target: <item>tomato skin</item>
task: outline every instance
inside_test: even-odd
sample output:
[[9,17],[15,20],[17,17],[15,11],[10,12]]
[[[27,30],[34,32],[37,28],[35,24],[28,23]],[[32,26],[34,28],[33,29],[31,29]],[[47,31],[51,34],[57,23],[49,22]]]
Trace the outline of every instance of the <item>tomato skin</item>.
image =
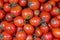
[[43,19],[43,22],[48,23],[51,17],[49,13],[45,11],[44,11],[40,13],[40,17],[42,21]]
[[39,29],[41,28],[36,28],[35,33],[35,34],[37,37],[41,37],[42,33],[43,32]]
[[52,0],[50,1],[59,2],[59,0],[58,0]]
[[49,32],[44,34],[43,35],[43,39],[46,40],[53,40],[53,36],[51,32]]
[[[33,34],[34,30],[34,27],[33,26],[29,24],[25,24],[23,29],[24,29],[25,32],[29,35]],[[28,32],[27,33],[27,31],[28,31]]]
[[44,4],[41,4],[40,9],[40,11],[43,11],[44,9]]
[[42,40],[38,37],[37,37],[35,38],[33,39],[35,40]]
[[60,9],[60,2],[58,2],[58,6]]
[[52,29],[52,26],[49,22],[48,25],[49,29]]
[[56,18],[60,20],[60,15],[57,15]]
[[30,8],[26,8],[22,10],[22,17],[25,19],[29,19],[33,17],[33,12]]
[[48,32],[49,30],[48,25],[45,23],[44,23],[40,26],[40,30],[41,30],[43,34]]
[[19,40],[25,40],[27,35],[26,34],[24,31],[21,30],[16,33],[16,38]]
[[22,10],[21,6],[17,5],[17,6],[12,7],[10,13],[11,11],[11,15],[14,16],[19,16],[21,14],[21,10]]
[[10,1],[6,0],[4,0],[5,3],[6,1],[6,3]]
[[11,5],[9,3],[5,3],[4,6],[4,11],[9,12],[11,8],[9,5]]
[[53,17],[59,15],[59,8],[55,7],[54,7],[51,12],[51,14]]
[[27,2],[27,0],[19,0],[19,4],[22,6],[26,6]]
[[19,0],[9,0],[9,3],[14,3],[12,2],[17,3],[18,3]]
[[33,40],[33,36],[31,35],[27,35],[26,40]]
[[21,16],[17,16],[14,20],[14,24],[18,27],[22,27],[24,24],[24,20]]
[[60,38],[59,35],[60,37],[60,28],[53,28],[52,31],[53,36],[57,38]]
[[59,19],[55,18],[52,18],[50,23],[53,28],[58,28],[60,26],[60,22]]
[[60,40],[56,38],[55,38],[52,40]]
[[0,0],[0,8],[4,7],[3,6],[3,2],[4,1]]
[[5,15],[4,11],[2,10],[0,10],[0,19],[3,19]]
[[39,8],[40,4],[38,0],[32,0],[28,1],[28,5],[30,9],[31,8],[33,10],[35,10]]
[[30,20],[30,24],[34,26],[38,26],[40,23],[40,18],[35,16],[36,17],[31,18]]
[[39,0],[39,2],[45,2],[45,0]]
[[17,40],[16,36],[14,39],[13,37],[13,40]]

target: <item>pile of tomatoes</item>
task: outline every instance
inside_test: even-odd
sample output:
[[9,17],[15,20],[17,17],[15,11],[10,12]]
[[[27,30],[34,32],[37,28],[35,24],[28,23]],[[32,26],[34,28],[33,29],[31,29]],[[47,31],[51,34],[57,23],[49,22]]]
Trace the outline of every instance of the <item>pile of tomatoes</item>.
[[0,0],[0,40],[60,40],[60,0]]

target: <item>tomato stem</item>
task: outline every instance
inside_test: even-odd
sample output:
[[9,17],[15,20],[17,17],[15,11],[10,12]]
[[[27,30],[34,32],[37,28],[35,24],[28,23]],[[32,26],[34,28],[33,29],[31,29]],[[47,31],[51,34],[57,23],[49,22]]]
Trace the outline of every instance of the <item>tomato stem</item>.
[[0,38],[3,38],[4,35],[0,33]]

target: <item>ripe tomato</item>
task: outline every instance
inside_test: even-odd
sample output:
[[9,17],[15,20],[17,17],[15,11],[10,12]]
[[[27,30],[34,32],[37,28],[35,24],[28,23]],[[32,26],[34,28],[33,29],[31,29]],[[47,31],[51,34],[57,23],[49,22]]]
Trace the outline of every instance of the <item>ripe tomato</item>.
[[3,2],[4,1],[0,0],[0,10],[3,6]]
[[27,35],[26,34],[23,30],[21,30],[16,33],[16,38],[19,40],[25,40]]
[[27,35],[26,40],[33,40],[33,36],[31,35]]
[[39,2],[45,2],[47,0],[39,0]]
[[10,13],[7,13],[5,17],[6,20],[8,21],[12,21],[14,19],[12,18]]
[[0,39],[3,40],[12,40],[12,36],[9,34],[5,32],[1,33],[0,34]]
[[56,18],[60,20],[60,15],[57,15]]
[[48,3],[45,3],[44,6],[44,10],[48,12],[51,11],[52,7],[52,5]]
[[10,12],[11,12],[12,17],[17,16],[21,14],[21,10],[22,10],[21,6],[17,5],[17,6],[12,7]]
[[60,9],[60,2],[58,2],[58,6]]
[[10,23],[8,23],[5,28],[5,31],[10,34],[12,35],[12,34],[16,32],[16,26],[14,24]]
[[24,20],[21,16],[17,16],[14,20],[14,24],[18,27],[22,27],[24,24]]
[[4,0],[5,3],[6,1],[6,3],[10,1],[8,0]]
[[33,17],[33,11],[31,10],[32,9],[26,8],[22,10],[22,17],[25,19],[29,19]]
[[38,0],[29,0],[28,3],[29,8],[32,8],[30,9],[35,10],[39,8],[40,4]]
[[51,27],[58,28],[60,26],[60,22],[59,19],[55,18],[52,18],[50,24],[53,26]]
[[40,7],[40,11],[43,11],[44,9],[44,4],[41,4]]
[[34,26],[38,26],[40,23],[40,18],[35,16],[36,17],[31,18],[30,20],[30,24]]
[[27,0],[19,0],[19,4],[22,6],[26,6],[27,2]]
[[[24,30],[28,35],[33,34],[34,31],[34,27],[33,26],[29,24],[25,24],[23,30],[24,28]],[[28,31],[28,32],[27,33],[27,31]]]
[[37,37],[41,37],[42,33],[43,32],[39,29],[41,28],[36,28],[35,33],[35,34]]
[[43,35],[41,39],[42,40],[53,40],[53,36],[52,33],[49,32],[44,34]]
[[48,25],[49,29],[52,29],[52,26],[49,21]]
[[60,28],[53,28],[52,31],[53,35],[55,36],[53,37],[60,38],[59,35],[60,37]]
[[2,10],[0,10],[0,19],[3,19],[5,15],[5,12]]
[[60,12],[59,9],[60,8],[54,7],[51,12],[52,17],[53,16],[55,16],[59,15]]
[[9,12],[11,8],[9,3],[5,3],[4,6],[4,11]]
[[9,3],[18,3],[19,0],[9,0]]
[[40,31],[41,29],[42,33],[47,33],[49,31],[49,27],[48,26],[46,23],[44,23],[40,26]]
[[45,11],[44,11],[40,13],[41,21],[41,22],[45,22],[45,23],[49,22],[49,21],[51,17],[49,13]]

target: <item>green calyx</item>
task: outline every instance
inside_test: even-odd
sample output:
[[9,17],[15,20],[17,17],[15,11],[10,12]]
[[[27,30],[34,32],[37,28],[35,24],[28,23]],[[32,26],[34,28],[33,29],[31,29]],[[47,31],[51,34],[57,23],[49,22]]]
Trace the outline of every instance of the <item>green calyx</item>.
[[3,27],[4,26],[0,25],[0,29],[3,29]]
[[4,35],[0,33],[0,37],[1,39],[5,36]]
[[55,20],[51,20],[51,23],[55,23]]
[[46,23],[42,23],[43,26],[47,26],[47,24]]
[[28,2],[28,6],[32,6],[32,2]]
[[42,35],[41,40],[44,40],[44,37]]
[[35,10],[35,14],[38,15],[39,15],[39,10]]
[[30,16],[28,14],[27,19],[30,19]]
[[43,17],[40,21],[41,24],[44,23],[44,19]]

